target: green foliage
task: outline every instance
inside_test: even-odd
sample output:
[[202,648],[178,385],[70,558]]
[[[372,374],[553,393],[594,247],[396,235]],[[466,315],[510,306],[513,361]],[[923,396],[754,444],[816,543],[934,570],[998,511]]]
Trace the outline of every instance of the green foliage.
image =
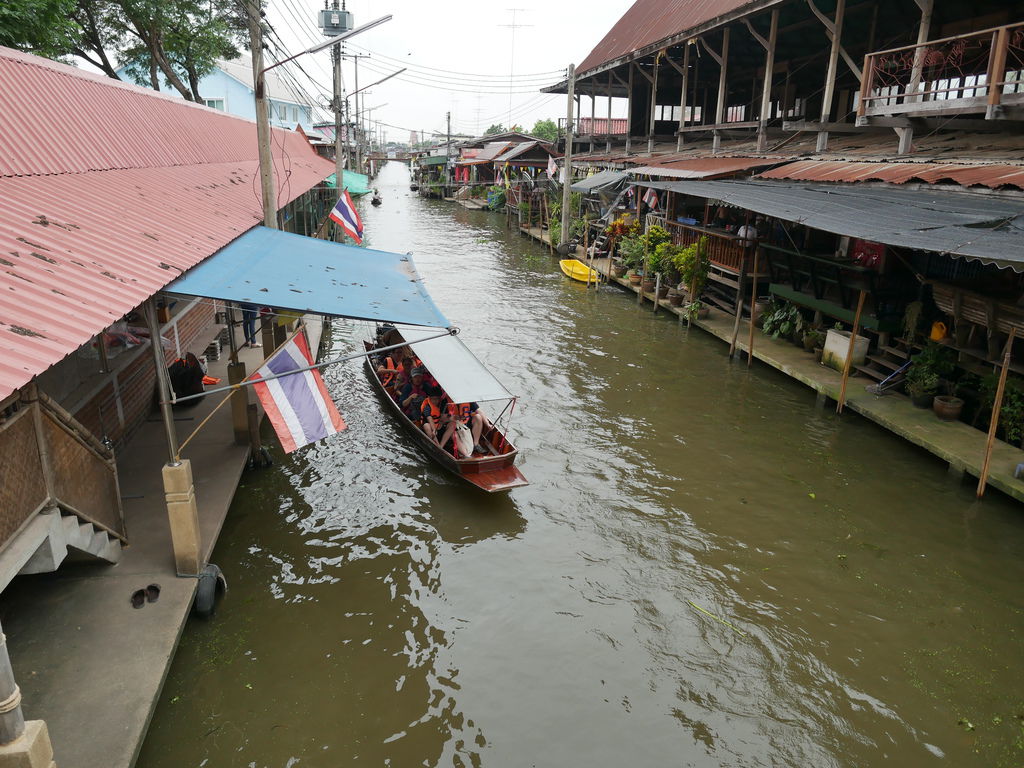
[[644,244],[639,234],[628,234],[622,238],[619,244],[619,256],[623,264],[629,269],[636,271],[642,267],[644,258]]
[[561,220],[558,218],[552,218],[549,223],[548,229],[550,242],[554,244],[559,244],[561,241]]
[[76,36],[78,29],[74,19],[76,8],[75,0],[4,0],[0,5],[0,45],[17,49],[53,59],[60,59],[70,53],[68,42]]
[[710,271],[710,259],[708,254],[707,237],[702,237],[695,243],[678,249],[674,255],[674,263],[681,280],[687,287],[692,298],[699,296],[705,285]]
[[791,338],[804,328],[804,320],[797,306],[789,302],[773,300],[762,315],[762,330],[766,335],[770,335],[773,339],[784,338]]
[[547,119],[538,119],[529,133],[534,136],[548,142],[555,142],[558,137],[558,129],[556,124],[553,120]]
[[934,371],[938,377],[950,379],[956,371],[957,353],[953,348],[930,340],[924,348],[914,359],[914,367],[920,366]]
[[493,124],[486,129],[484,133],[485,136],[500,134],[505,132],[504,125],[499,123],[497,124]]
[[[1005,386],[999,417],[999,425],[1007,442],[1019,443],[1024,435],[1024,383],[1018,377],[1008,376]],[[984,377],[981,382],[982,407],[988,411],[990,423],[999,377],[997,373],[992,373]]]
[[915,362],[908,370],[905,377],[905,383],[907,394],[914,398],[935,394],[938,390],[939,382],[939,375],[930,365]]
[[487,188],[487,196],[489,208],[493,210],[501,210],[506,204],[506,192],[503,187],[495,185]]

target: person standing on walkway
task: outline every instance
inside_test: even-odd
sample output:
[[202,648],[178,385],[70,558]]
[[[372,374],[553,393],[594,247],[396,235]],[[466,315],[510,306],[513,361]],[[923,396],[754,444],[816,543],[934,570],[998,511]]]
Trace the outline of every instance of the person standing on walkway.
[[259,309],[257,305],[245,302],[241,302],[239,306],[242,312],[242,320],[244,340],[243,347],[258,348],[262,345],[256,341],[256,335],[255,324]]

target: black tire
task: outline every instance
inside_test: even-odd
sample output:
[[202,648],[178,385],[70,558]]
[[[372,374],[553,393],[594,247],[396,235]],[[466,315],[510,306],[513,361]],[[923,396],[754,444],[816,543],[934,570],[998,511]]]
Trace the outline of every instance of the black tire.
[[194,600],[193,609],[197,616],[205,619],[211,617],[215,611],[218,595],[222,595],[227,589],[226,580],[220,568],[216,565],[211,563],[206,566],[198,577],[198,586]]

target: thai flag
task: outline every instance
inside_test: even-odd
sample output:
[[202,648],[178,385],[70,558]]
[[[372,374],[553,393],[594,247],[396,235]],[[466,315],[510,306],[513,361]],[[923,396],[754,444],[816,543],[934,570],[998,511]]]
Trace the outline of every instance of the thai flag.
[[642,199],[650,208],[657,208],[659,200],[656,192],[653,188],[649,188]]
[[329,215],[329,218],[336,222],[343,230],[347,234],[358,244],[362,244],[363,225],[358,212],[355,207],[352,199],[346,188],[338,202]]
[[285,452],[289,453],[309,443],[332,435],[345,429],[346,425],[328,393],[319,371],[310,370],[267,381],[260,381],[271,376],[285,374],[313,364],[305,334],[301,332],[296,334],[270,357],[248,380],[260,382],[253,386],[280,440]]

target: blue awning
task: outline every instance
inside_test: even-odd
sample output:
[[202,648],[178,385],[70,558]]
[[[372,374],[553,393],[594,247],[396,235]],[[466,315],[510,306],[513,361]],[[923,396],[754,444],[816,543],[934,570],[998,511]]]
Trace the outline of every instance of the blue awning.
[[250,230],[164,288],[169,292],[347,318],[428,326],[448,327],[450,323],[436,306],[424,286],[410,256],[350,246],[257,226]]

